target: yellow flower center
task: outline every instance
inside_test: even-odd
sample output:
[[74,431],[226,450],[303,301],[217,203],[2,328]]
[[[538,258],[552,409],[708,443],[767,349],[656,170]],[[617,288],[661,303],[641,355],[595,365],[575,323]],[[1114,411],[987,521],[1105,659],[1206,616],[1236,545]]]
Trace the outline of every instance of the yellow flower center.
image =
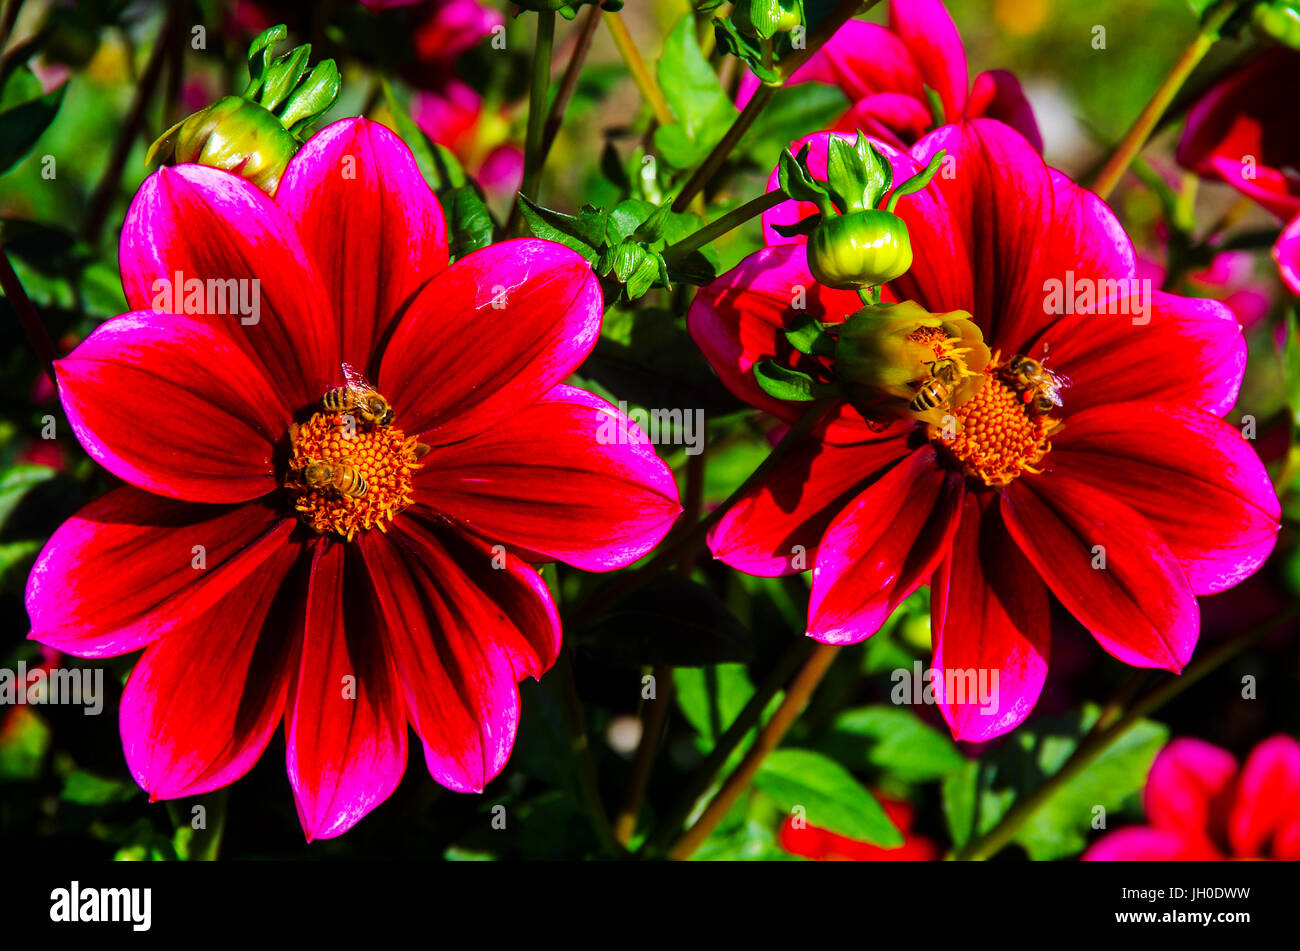
[[412,477],[427,447],[394,426],[377,421],[365,422],[365,412],[352,413],[345,409],[316,411],[305,423],[290,428],[290,454],[284,483],[303,522],[318,533],[333,532],[350,541],[358,532],[375,528],[387,532],[387,523],[412,502]]
[[1017,358],[1002,362],[996,350],[985,371],[981,385],[972,398],[953,409],[945,424],[928,426],[929,438],[944,449],[967,475],[979,478],[987,487],[1007,486],[1024,472],[1039,473],[1038,466],[1051,448],[1050,438],[1063,424],[1043,408],[1052,405],[1048,389],[1051,381],[1040,373],[1032,376],[1017,366]]

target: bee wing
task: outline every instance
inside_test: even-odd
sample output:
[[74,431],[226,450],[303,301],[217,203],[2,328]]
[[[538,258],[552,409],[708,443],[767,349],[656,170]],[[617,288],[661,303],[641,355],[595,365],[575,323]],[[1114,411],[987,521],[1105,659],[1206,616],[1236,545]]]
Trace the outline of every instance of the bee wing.
[[349,391],[355,394],[369,393],[374,389],[361,373],[349,363],[342,362],[341,367],[345,380],[345,385]]
[[1045,384],[1044,388],[1050,400],[1057,406],[1062,406],[1061,390],[1072,385],[1068,377],[1050,370],[1044,369]]

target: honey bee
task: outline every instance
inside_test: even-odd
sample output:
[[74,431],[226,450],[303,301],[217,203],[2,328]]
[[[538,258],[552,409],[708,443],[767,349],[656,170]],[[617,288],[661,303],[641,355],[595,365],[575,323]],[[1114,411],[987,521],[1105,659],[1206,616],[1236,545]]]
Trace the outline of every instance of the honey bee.
[[1004,379],[1018,390],[1024,404],[1032,403],[1039,414],[1044,415],[1051,412],[1053,408],[1062,406],[1061,390],[1070,385],[1069,379],[1048,369],[1041,362],[1017,354],[999,371]]
[[343,386],[333,388],[325,394],[322,401],[326,411],[354,414],[361,422],[371,425],[387,426],[393,422],[394,412],[387,400],[373,388],[355,368],[344,362],[342,368],[346,382]]
[[365,479],[358,469],[346,463],[329,463],[313,459],[305,465],[302,471],[303,481],[314,490],[332,489],[343,497],[360,498],[365,495],[368,487]]
[[953,394],[953,386],[960,377],[960,366],[956,360],[948,358],[928,362],[930,376],[921,383],[917,391],[908,404],[908,408],[914,412],[923,413],[946,405],[951,401]]

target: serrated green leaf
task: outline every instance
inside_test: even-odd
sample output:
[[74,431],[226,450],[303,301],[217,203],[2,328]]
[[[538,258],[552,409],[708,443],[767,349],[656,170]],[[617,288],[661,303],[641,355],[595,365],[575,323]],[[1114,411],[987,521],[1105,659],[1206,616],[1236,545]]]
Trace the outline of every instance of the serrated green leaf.
[[890,820],[874,796],[841,765],[828,757],[810,750],[788,748],[775,750],[766,757],[755,778],[755,785],[772,798],[788,813],[801,806],[808,824],[887,849],[903,845],[903,836]]
[[594,264],[598,262],[603,244],[607,213],[586,207],[578,217],[539,206],[521,194],[517,198],[522,214],[531,234],[536,237],[557,242],[576,251]]

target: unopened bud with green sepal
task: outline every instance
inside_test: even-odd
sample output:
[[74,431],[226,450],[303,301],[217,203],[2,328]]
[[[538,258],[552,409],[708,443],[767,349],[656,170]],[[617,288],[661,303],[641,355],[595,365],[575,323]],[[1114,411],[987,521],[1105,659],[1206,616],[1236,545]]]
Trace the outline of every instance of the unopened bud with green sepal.
[[768,39],[779,33],[790,33],[796,28],[805,25],[804,5],[803,0],[738,0],[730,17],[739,31],[747,35]]
[[1300,4],[1291,0],[1272,0],[1259,3],[1251,10],[1251,24],[1257,32],[1294,49],[1300,49]]
[[171,127],[151,146],[145,162],[197,163],[221,168],[245,178],[273,197],[283,172],[311,127],[333,104],[339,93],[339,73],[333,60],[323,60],[309,71],[310,45],[299,46],[272,60],[273,47],[288,34],[284,25],[269,28],[252,42],[248,56],[250,80],[240,96],[225,96]]

